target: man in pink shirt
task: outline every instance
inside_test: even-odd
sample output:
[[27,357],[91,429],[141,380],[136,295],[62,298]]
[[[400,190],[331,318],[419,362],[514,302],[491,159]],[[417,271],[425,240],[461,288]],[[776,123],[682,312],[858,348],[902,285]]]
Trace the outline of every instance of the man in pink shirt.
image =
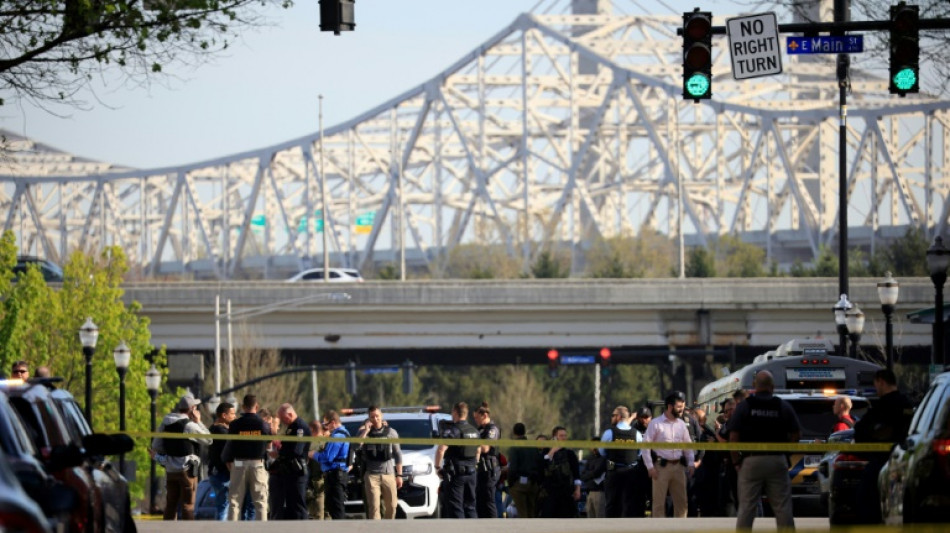
[[[665,506],[667,492],[672,496],[675,518],[686,518],[688,509],[687,488],[687,475],[691,477],[694,472],[694,450],[658,449],[651,454],[642,454],[643,461],[653,482],[652,495],[652,517],[666,517]],[[687,426],[681,417],[685,408],[686,397],[682,392],[674,391],[665,398],[665,412],[651,421],[644,436],[644,442],[692,443]],[[657,455],[654,461],[653,454]]]

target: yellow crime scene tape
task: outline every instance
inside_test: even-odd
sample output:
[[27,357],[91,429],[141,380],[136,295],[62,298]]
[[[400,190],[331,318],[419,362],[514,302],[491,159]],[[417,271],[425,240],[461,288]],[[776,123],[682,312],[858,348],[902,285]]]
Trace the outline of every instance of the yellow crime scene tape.
[[795,452],[822,453],[831,451],[864,452],[889,452],[893,445],[888,443],[822,443],[818,442],[800,443],[671,443],[649,442],[606,442],[587,440],[567,440],[563,441],[507,439],[492,440],[482,439],[407,438],[387,439],[363,437],[334,438],[323,436],[300,437],[285,435],[235,435],[145,432],[129,431],[125,432],[107,431],[108,434],[125,434],[133,438],[141,438],[186,439],[197,438],[218,440],[308,442],[315,444],[321,444],[332,441],[354,443],[378,443],[382,440],[400,444],[433,446],[437,445],[460,446],[487,445],[504,448],[548,448],[555,447],[577,449],[603,448],[608,449],[681,449],[720,451],[740,451]]

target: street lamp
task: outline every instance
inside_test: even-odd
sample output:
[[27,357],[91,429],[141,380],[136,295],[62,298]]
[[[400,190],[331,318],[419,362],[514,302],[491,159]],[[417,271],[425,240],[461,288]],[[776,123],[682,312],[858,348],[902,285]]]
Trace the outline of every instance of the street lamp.
[[79,330],[79,335],[85,360],[85,415],[88,423],[92,428],[92,412],[91,408],[92,404],[92,360],[99,334],[98,326],[88,316],[86,320]]
[[[113,350],[113,355],[116,368],[119,378],[119,426],[120,432],[126,432],[126,394],[125,379],[131,359],[131,352],[124,340]],[[120,457],[119,469],[122,474],[125,475],[125,469],[124,452]]]
[[933,345],[931,355],[931,372],[934,372],[938,353],[941,363],[945,363],[943,338],[944,334],[943,327],[943,287],[947,278],[947,269],[950,262],[950,251],[944,247],[942,237],[938,235],[934,239],[932,246],[925,252],[930,276],[935,288],[935,308],[933,330]]
[[852,359],[857,359],[859,344],[865,321],[865,315],[856,304],[852,304],[852,308],[845,313],[846,326],[851,344],[851,353],[850,355]]
[[[152,434],[156,431],[156,402],[162,378],[161,372],[157,370],[153,362],[150,368],[145,374],[146,387],[151,399],[150,406],[150,425]],[[156,464],[153,456],[150,461],[149,508],[149,513],[155,512],[156,478]]]
[[893,367],[893,325],[892,318],[898,298],[899,292],[899,283],[892,277],[892,273],[889,270],[885,275],[885,279],[877,284],[877,288],[882,310],[885,316],[886,322],[885,332],[886,342],[885,354],[886,368],[892,371]]
[[838,302],[833,307],[834,314],[837,332],[839,336],[839,343],[841,355],[847,356],[847,338],[848,330],[846,322],[846,312],[853,307],[848,299],[846,294],[841,294]]
[[212,421],[216,418],[216,411],[221,402],[221,398],[217,395],[213,395],[205,402],[208,410],[209,410]]

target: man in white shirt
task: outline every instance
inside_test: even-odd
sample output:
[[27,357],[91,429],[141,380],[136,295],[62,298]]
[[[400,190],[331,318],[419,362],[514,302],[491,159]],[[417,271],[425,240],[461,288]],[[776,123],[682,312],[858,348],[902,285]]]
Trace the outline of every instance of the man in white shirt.
[[[651,454],[642,453],[642,459],[646,466],[650,477],[653,481],[652,500],[652,517],[666,517],[665,506],[667,492],[672,496],[675,518],[686,518],[688,509],[687,488],[687,475],[691,477],[694,472],[694,450],[666,449],[658,449],[653,451],[657,457],[655,462]],[[645,442],[692,443],[686,423],[681,419],[685,406],[685,395],[681,392],[675,391],[665,398],[665,412],[651,421],[644,436]]]

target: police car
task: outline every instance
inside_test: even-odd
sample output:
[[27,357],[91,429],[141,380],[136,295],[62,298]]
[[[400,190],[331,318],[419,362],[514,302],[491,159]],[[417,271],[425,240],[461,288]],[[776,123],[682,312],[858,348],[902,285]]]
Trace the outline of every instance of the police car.
[[[437,445],[401,444],[404,484],[397,492],[398,498],[396,514],[397,518],[438,518],[438,496],[440,480],[435,471],[434,462]],[[382,408],[384,422],[394,429],[401,438],[437,438],[440,421],[451,421],[451,415],[439,412],[439,406]],[[348,488],[345,509],[347,517],[365,517],[362,481],[351,476]],[[341,409],[341,422],[352,436],[358,435],[360,426],[367,420],[366,409]]]

